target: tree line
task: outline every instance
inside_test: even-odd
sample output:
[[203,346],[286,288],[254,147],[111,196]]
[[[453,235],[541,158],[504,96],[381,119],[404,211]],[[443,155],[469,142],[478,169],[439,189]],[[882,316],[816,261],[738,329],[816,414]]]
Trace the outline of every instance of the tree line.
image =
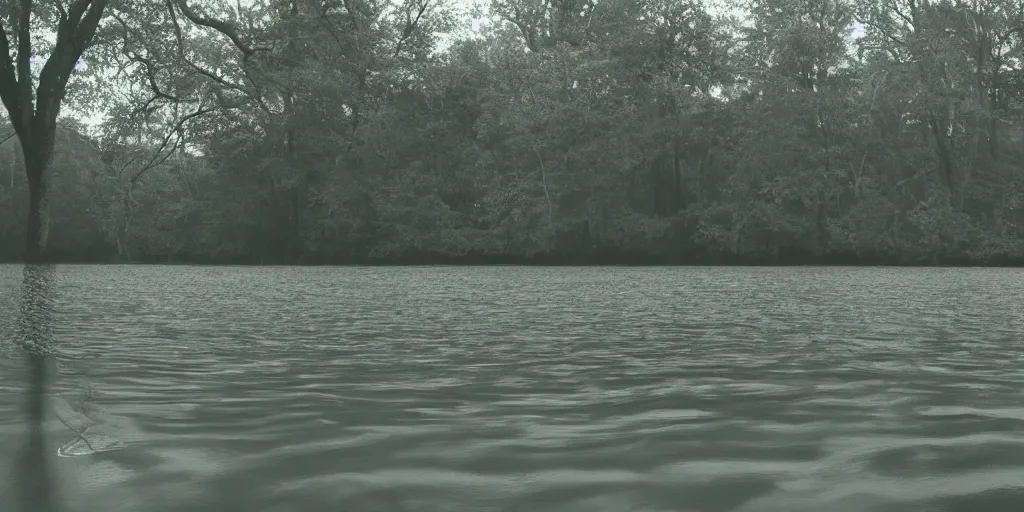
[[[0,149],[0,261],[28,259],[33,246],[53,261],[307,264],[397,262],[1014,264],[1024,262],[1023,5],[1009,0],[751,0],[720,5],[698,0],[496,0],[471,11],[434,0],[262,0],[251,2],[51,2],[36,2],[29,20],[58,35],[36,53],[56,55],[37,71],[22,65],[18,24],[5,22],[10,82],[0,61],[0,92],[10,116]],[[44,177],[47,184],[43,218],[32,189]],[[102,122],[88,125],[68,112],[102,113]],[[38,83],[36,104],[17,84]],[[8,2],[10,21],[24,2]],[[37,123],[18,116],[35,107]],[[49,104],[68,106],[58,119]]]

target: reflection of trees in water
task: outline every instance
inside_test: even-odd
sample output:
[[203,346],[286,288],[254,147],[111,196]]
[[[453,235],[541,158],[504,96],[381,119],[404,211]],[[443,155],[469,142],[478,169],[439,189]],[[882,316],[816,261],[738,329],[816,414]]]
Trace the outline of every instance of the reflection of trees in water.
[[47,390],[53,369],[51,359],[54,354],[53,337],[53,306],[56,290],[55,268],[51,265],[37,264],[27,264],[24,269],[19,326],[17,339],[26,354],[30,381],[27,386],[26,411],[28,426],[27,438],[19,454],[18,487],[23,512],[53,512],[57,510],[57,502],[44,423],[47,406]]

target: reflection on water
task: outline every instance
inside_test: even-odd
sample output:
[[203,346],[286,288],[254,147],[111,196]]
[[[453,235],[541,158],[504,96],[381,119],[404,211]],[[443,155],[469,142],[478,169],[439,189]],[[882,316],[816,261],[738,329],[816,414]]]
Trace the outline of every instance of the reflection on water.
[[[20,313],[14,346],[21,354],[27,368],[27,381],[25,385],[23,419],[27,427],[17,450],[15,462],[19,470],[15,472],[15,493],[21,510],[27,512],[56,512],[56,492],[51,469],[49,445],[45,428],[46,411],[52,364],[50,360],[54,352],[53,341],[53,314],[56,290],[56,271],[52,265],[24,265],[20,302]],[[17,416],[17,411],[5,411],[12,416]]]
[[[127,449],[84,457],[57,459],[66,511],[89,511],[539,511],[932,511],[1015,510],[1024,500],[1024,360],[1020,339],[1024,277],[1012,270],[884,269],[720,269],[362,268],[328,269],[152,267],[62,267],[54,335],[72,361],[63,370],[56,391],[75,405],[87,382],[93,389],[90,432],[124,441]],[[19,432],[11,390],[24,381],[18,369],[4,370],[0,399],[0,472]],[[67,437],[68,428],[51,418],[47,431]]]

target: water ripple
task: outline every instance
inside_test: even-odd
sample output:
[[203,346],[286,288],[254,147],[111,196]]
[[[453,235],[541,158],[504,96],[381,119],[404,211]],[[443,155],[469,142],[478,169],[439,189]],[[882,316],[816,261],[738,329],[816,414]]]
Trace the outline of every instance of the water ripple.
[[[126,441],[126,450],[59,461],[69,511],[267,510],[450,511],[681,511],[718,512],[1015,510],[1024,500],[1024,349],[1018,335],[1024,327],[1024,274],[1013,270],[949,269],[560,268],[253,268],[61,266],[56,334],[68,359],[57,389],[71,406],[87,384],[93,390],[91,430]],[[0,362],[0,472],[5,472],[19,432],[17,396],[25,371],[9,357]],[[0,290],[17,290],[16,267],[0,267]],[[55,420],[50,431],[63,442],[69,433]],[[12,317],[0,315],[0,327],[13,325]]]

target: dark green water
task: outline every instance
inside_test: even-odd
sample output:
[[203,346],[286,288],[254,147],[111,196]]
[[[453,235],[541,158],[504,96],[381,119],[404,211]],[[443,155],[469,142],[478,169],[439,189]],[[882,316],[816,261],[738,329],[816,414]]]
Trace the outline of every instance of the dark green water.
[[[1018,511],[1024,504],[1024,272],[1018,270],[758,268],[245,268],[62,266],[60,270],[55,332],[63,351],[79,360],[63,365],[57,391],[70,400],[92,387],[95,431],[127,442],[126,449],[87,457],[55,458],[67,511],[76,511],[574,512]],[[0,365],[0,500],[9,500],[10,460],[23,430],[18,410],[24,371],[10,355]],[[20,267],[0,267],[0,305],[16,303]],[[51,426],[55,447],[73,437],[55,418]],[[16,309],[0,313],[9,332]]]

